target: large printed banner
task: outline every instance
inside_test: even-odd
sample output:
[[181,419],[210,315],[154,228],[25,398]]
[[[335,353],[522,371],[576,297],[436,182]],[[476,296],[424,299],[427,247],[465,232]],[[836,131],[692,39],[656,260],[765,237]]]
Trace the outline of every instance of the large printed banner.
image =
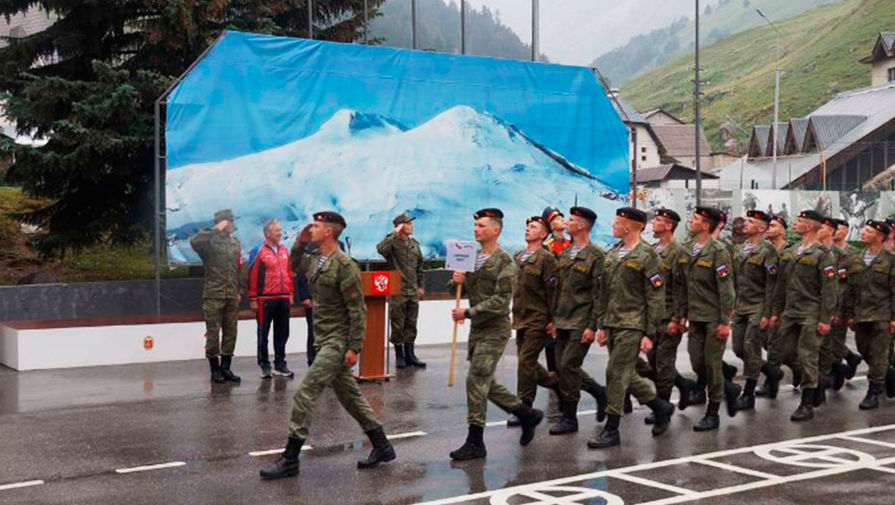
[[444,257],[446,239],[472,239],[472,212],[483,207],[499,207],[506,213],[502,244],[509,249],[524,246],[524,220],[551,204],[566,210],[575,203],[592,208],[600,216],[594,239],[608,243],[611,218],[628,191],[627,132],[589,68],[325,42],[230,32],[224,35],[171,93],[167,102],[166,137],[166,219],[169,261],[182,264],[199,261],[187,242],[193,233],[210,224],[215,210],[231,207],[237,216],[237,235],[246,250],[262,239],[262,224],[274,217],[282,222],[288,243],[317,210],[336,210],[349,222],[344,234],[356,259],[379,259],[375,246],[393,228],[392,217],[408,209],[415,218],[415,232],[427,257]]

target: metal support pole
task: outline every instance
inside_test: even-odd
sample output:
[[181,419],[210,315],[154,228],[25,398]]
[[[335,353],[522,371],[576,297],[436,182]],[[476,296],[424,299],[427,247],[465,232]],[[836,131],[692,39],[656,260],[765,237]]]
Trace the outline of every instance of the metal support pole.
[[307,26],[308,34],[308,39],[314,39],[313,26],[313,0],[307,0],[307,6],[308,28]]
[[461,0],[460,7],[461,33],[461,54],[466,54],[467,50],[466,43],[466,0]]
[[632,191],[631,206],[636,209],[637,207],[637,177],[638,161],[637,138],[637,131],[635,125],[631,124],[630,135],[631,133],[632,150],[633,154],[632,161],[632,174],[631,179]]
[[694,86],[694,101],[695,145],[696,194],[696,202],[697,206],[701,205],[701,198],[702,184],[700,156],[700,133],[701,129],[700,124],[700,78],[699,74],[700,70],[699,63],[699,12],[700,14],[699,0],[695,0],[695,53]]
[[411,0],[411,12],[412,46],[413,50],[418,48],[418,32],[417,27],[418,7],[417,0]]
[[364,33],[363,40],[365,45],[369,43],[368,35],[369,17],[369,11],[368,0],[364,0],[363,10],[364,28]]
[[160,273],[161,269],[160,250],[160,215],[161,207],[160,203],[161,189],[160,179],[161,173],[161,153],[160,114],[161,106],[160,101],[155,101],[154,122],[155,129],[154,148],[155,153],[154,168],[154,206],[153,251],[154,257],[155,295],[155,307],[156,317],[160,316],[160,306],[161,302],[160,285]]
[[762,13],[760,9],[756,9],[756,11],[776,33],[776,42],[775,81],[774,104],[774,118],[771,130],[773,143],[772,148],[772,189],[777,189],[777,141],[779,117],[779,94],[780,72],[780,49],[781,33],[774,23]]
[[532,0],[532,28],[531,59],[533,61],[538,61],[539,47],[539,0]]

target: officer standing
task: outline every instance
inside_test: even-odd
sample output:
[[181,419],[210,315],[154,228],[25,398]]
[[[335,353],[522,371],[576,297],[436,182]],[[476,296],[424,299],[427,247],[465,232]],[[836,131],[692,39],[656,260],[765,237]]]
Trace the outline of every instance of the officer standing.
[[600,346],[609,346],[609,359],[607,370],[608,419],[603,429],[596,438],[586,442],[589,448],[604,448],[620,445],[619,423],[624,411],[625,394],[630,391],[639,402],[652,410],[654,421],[651,434],[658,436],[666,431],[675,408],[670,402],[658,396],[652,383],[636,373],[635,366],[639,352],[648,352],[664,315],[665,307],[665,290],[658,257],[654,251],[640,239],[648,217],[643,211],[626,207],[617,210],[612,228],[613,236],[621,240],[608,252],[602,274],[597,340]]
[[[360,273],[356,265],[339,247],[338,238],[346,226],[344,218],[336,212],[327,211],[314,214],[314,222],[304,227],[293,246],[292,267],[296,272],[307,274],[315,302],[315,340],[317,355],[294,395],[287,446],[277,460],[260,471],[261,478],[272,479],[296,475],[299,471],[299,454],[306,439],[318,398],[326,387],[332,387],[341,405],[358,423],[370,439],[373,447],[368,459],[357,462],[358,468],[369,468],[396,458],[395,453],[382,428],[381,424],[360,391],[352,372],[362,348],[366,320],[366,310]],[[311,254],[306,253],[310,241],[320,246]]]
[[700,432],[718,429],[720,422],[718,413],[721,401],[727,399],[728,415],[735,415],[736,397],[739,392],[726,385],[722,370],[722,357],[730,331],[730,318],[734,308],[735,296],[731,276],[731,259],[725,247],[711,238],[721,219],[719,209],[698,206],[689,221],[690,231],[695,237],[691,247],[687,276],[687,302],[689,326],[688,339],[688,350],[692,366],[702,387],[709,386],[708,402],[705,415],[693,428]]
[[237,336],[238,310],[241,294],[241,276],[240,271],[242,264],[240,242],[232,235],[235,230],[235,218],[231,209],[222,209],[214,214],[214,227],[199,230],[191,239],[190,243],[201,259],[204,267],[203,298],[202,306],[206,327],[205,355],[210,364],[211,380],[216,383],[233,382],[238,383],[242,380],[236,375],[230,369]]
[[572,237],[572,245],[563,252],[559,260],[558,284],[553,311],[557,345],[557,356],[559,368],[559,383],[562,418],[549,429],[551,436],[577,432],[578,428],[577,411],[581,390],[586,391],[596,399],[597,405],[596,417],[598,422],[604,421],[607,402],[605,388],[582,369],[583,361],[594,339],[599,313],[599,298],[602,294],[601,285],[602,272],[605,256],[604,252],[590,241],[590,232],[597,219],[596,213],[586,207],[571,207],[567,228]]
[[736,302],[732,328],[733,348],[736,355],[743,361],[745,385],[736,405],[737,410],[750,410],[754,408],[755,391],[762,363],[762,351],[763,335],[769,326],[773,296],[778,271],[777,254],[773,246],[763,239],[772,217],[762,211],[751,210],[747,212],[747,219],[744,230],[749,239],[738,248],[735,260],[735,280]]
[[391,327],[391,341],[395,347],[396,367],[402,369],[408,366],[425,368],[426,364],[415,355],[415,341],[417,334],[417,322],[419,310],[419,301],[424,294],[423,256],[418,242],[412,238],[414,220],[407,211],[394,218],[393,223],[396,227],[377,246],[377,250],[387,261],[388,269],[401,272],[401,294],[389,298],[389,315]]
[[474,273],[454,272],[450,284],[452,289],[458,285],[464,285],[469,297],[470,308],[456,308],[452,310],[452,319],[460,324],[467,319],[471,320],[468,348],[469,367],[466,380],[468,419],[468,435],[464,445],[449,454],[451,458],[457,460],[468,460],[486,457],[487,452],[483,439],[488,399],[507,412],[516,415],[522,429],[520,444],[524,446],[529,444],[534,436],[536,427],[543,419],[543,412],[528,406],[496,381],[495,370],[511,335],[510,308],[516,275],[516,269],[513,257],[499,247],[498,240],[502,227],[503,213],[498,209],[481,209],[474,214],[474,237],[481,247],[477,253]]
[[[794,224],[794,231],[801,236],[801,242],[782,265],[774,297],[772,325],[779,320],[781,355],[783,359],[797,357],[802,373],[802,398],[799,406],[789,419],[796,422],[813,419],[814,397],[818,382],[818,363],[821,340],[831,329],[831,321],[836,312],[836,269],[832,255],[817,240],[817,233],[825,218],[813,210],[805,210],[800,213]],[[778,367],[777,363],[769,363],[769,366]]]
[[[558,388],[558,378],[556,374],[548,371],[538,362],[538,358],[546,343],[551,337],[547,335],[547,326],[552,321],[551,306],[557,281],[557,266],[555,257],[541,246],[547,233],[546,221],[540,216],[527,218],[525,236],[527,247],[514,257],[517,269],[516,284],[512,307],[512,327],[516,333],[517,357],[517,396],[529,407],[533,406],[538,386],[554,389]],[[508,422],[509,426],[519,426],[519,420],[514,415]]]
[[895,254],[885,250],[883,244],[886,238],[891,234],[889,226],[884,222],[869,220],[861,230],[861,241],[868,247],[859,259],[851,263],[843,311],[849,325],[855,332],[855,337],[859,351],[869,363],[868,379],[869,383],[867,394],[858,407],[863,410],[874,409],[879,406],[879,396],[882,392],[889,364],[887,359],[892,335],[895,330]]

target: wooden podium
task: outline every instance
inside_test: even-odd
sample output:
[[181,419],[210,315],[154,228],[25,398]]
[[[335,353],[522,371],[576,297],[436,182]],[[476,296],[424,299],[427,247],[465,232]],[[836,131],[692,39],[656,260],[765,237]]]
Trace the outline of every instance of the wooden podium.
[[387,331],[387,318],[386,305],[388,296],[401,294],[401,277],[399,271],[375,271],[373,272],[361,272],[363,289],[367,311],[366,328],[356,378],[361,381],[369,381],[388,380],[394,376],[388,374],[385,366],[387,347],[386,337]]

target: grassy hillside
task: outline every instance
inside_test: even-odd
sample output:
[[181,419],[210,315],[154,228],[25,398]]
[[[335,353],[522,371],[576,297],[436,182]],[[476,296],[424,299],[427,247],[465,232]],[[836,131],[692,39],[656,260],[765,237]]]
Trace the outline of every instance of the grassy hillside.
[[[849,0],[840,4],[817,8],[777,24],[782,34],[781,42],[782,68],[780,99],[780,117],[782,122],[791,117],[802,117],[831,98],[836,92],[870,85],[870,67],[859,63],[859,59],[869,54],[879,32],[895,29],[895,9],[891,0]],[[714,149],[721,149],[719,126],[728,120],[739,126],[737,138],[745,148],[752,123],[769,123],[773,118],[773,105],[776,34],[769,26],[754,28],[700,49],[703,89],[702,115],[706,133]],[[691,53],[635,79],[622,88],[622,95],[641,110],[661,106],[687,120],[692,120],[692,79],[693,57]]]

